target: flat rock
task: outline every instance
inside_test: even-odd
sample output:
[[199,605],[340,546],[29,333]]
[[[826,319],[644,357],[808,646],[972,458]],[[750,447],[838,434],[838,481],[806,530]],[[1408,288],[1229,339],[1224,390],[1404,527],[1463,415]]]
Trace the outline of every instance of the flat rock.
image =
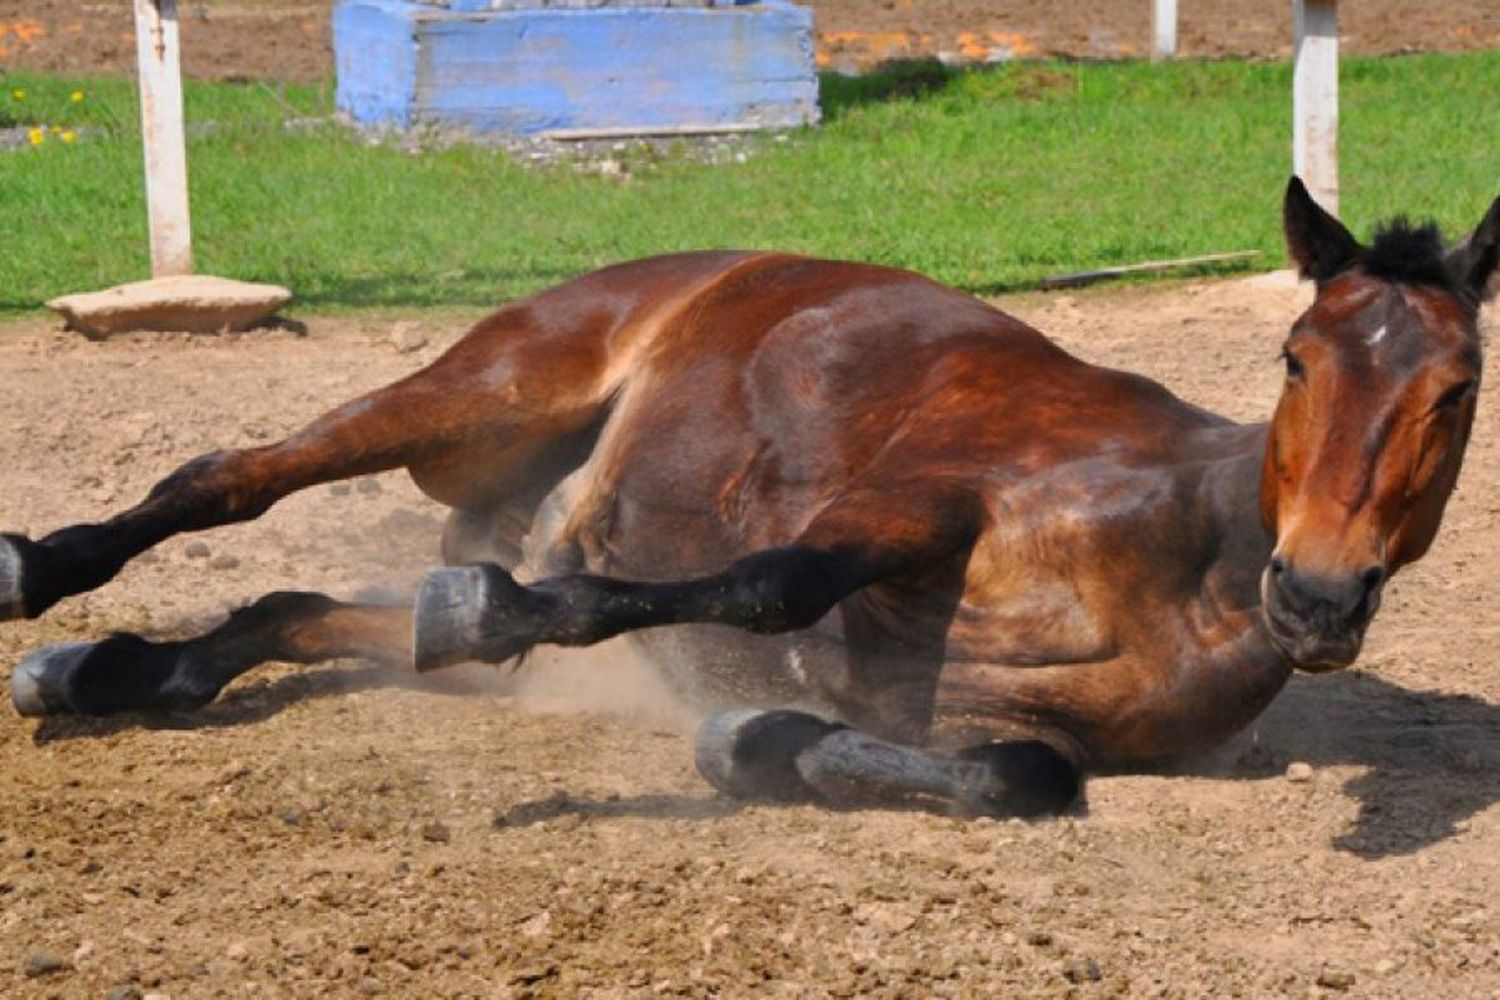
[[244,282],[204,275],[182,275],[126,284],[100,291],[63,296],[47,303],[48,307],[64,317],[68,327],[96,339],[118,332],[139,330],[205,332],[246,329],[265,321],[292,298],[290,291],[278,286]]

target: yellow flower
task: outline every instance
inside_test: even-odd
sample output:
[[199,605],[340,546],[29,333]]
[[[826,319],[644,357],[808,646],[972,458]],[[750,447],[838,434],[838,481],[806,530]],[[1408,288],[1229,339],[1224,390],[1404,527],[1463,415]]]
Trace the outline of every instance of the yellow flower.
[[41,145],[46,139],[46,133],[44,129],[35,126],[28,131],[28,141],[33,147]]
[[76,138],[76,134],[73,130],[69,129],[61,132],[60,137],[61,141],[66,144],[70,144],[74,142]]
[[10,91],[10,95],[13,101],[24,101],[26,97],[26,91],[21,88],[15,88]]
[[82,103],[85,99],[85,95],[83,91],[79,90],[76,90],[70,93],[69,100],[73,103]]

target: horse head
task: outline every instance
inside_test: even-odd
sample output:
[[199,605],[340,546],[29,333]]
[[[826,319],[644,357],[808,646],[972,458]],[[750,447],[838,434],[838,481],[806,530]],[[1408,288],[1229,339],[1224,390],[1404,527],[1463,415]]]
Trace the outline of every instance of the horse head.
[[1397,219],[1380,228],[1368,247],[1313,201],[1302,182],[1294,177],[1285,195],[1284,222],[1289,250],[1303,275],[1317,283],[1314,303],[1293,325],[1284,346],[1285,382],[1269,431],[1260,486],[1262,517],[1276,544],[1261,580],[1264,621],[1275,644],[1300,668],[1315,671],[1342,668],[1354,661],[1389,575],[1427,552],[1457,479],[1472,425],[1483,359],[1477,317],[1500,254],[1500,198],[1466,242],[1447,251],[1436,226]]

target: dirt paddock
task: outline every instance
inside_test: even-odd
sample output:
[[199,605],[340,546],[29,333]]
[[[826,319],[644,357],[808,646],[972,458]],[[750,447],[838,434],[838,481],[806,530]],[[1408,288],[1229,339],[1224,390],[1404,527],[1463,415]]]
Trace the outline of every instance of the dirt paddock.
[[[1039,823],[966,821],[918,813],[737,806],[714,797],[690,767],[690,716],[661,697],[645,668],[617,649],[566,662],[543,656],[515,676],[470,667],[421,679],[350,663],[309,670],[269,666],[234,685],[216,706],[184,717],[30,722],[0,708],[0,993],[6,996],[100,996],[117,985],[172,996],[626,996],[676,995],[868,996],[1492,996],[1500,983],[1500,673],[1496,669],[1500,431],[1494,392],[1483,395],[1470,459],[1435,551],[1393,582],[1358,671],[1296,681],[1251,733],[1173,774],[1095,778],[1079,815]],[[0,372],[8,413],[0,425],[0,527],[38,532],[113,512],[182,460],[208,448],[269,441],[336,401],[415,369],[452,341],[470,316],[312,318],[308,334],[136,337],[90,344],[36,319],[0,325]],[[179,635],[272,588],[314,587],[340,595],[407,587],[434,556],[440,513],[397,474],[299,494],[254,524],[169,541],[99,592],[66,601],[40,622],[0,625],[0,680],[20,655],[44,642],[97,638],[117,628]],[[1266,413],[1278,386],[1277,346],[1305,291],[1265,278],[1012,300],[1004,303],[1091,360],[1143,369],[1192,399],[1248,419]],[[1284,776],[1292,761],[1312,765],[1310,781]]]

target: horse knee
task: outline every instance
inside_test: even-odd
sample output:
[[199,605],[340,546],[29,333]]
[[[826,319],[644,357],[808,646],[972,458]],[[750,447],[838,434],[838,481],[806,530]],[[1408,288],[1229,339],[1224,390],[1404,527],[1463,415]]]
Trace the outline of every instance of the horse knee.
[[749,631],[766,634],[780,633],[810,627],[826,614],[836,599],[824,559],[820,554],[798,548],[785,548],[751,556],[736,563],[729,570],[734,599],[741,609],[742,624]]
[[960,755],[962,759],[979,765],[981,770],[967,797],[969,808],[980,814],[1028,817],[1061,813],[1077,799],[1082,788],[1081,774],[1075,763],[1051,745],[1038,739],[989,743],[968,749]]

